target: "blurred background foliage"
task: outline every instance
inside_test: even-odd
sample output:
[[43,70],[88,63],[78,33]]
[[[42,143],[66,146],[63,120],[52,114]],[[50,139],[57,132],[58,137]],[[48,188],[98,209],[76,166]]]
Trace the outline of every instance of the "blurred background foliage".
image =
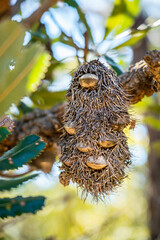
[[[160,49],[159,43],[160,39],[160,10],[160,2],[156,0],[98,0],[79,0],[49,1],[50,5],[42,15],[41,9],[45,8],[47,0],[11,0],[12,10],[18,10],[9,12],[7,6],[5,14],[14,21],[0,20],[0,50],[0,68],[1,72],[0,93],[0,102],[1,106],[0,115],[7,111],[15,118],[21,118],[26,112],[31,111],[35,108],[47,109],[58,103],[65,101],[65,94],[71,80],[74,70],[83,62],[98,58],[104,63],[110,65],[118,74],[127,70],[130,64],[140,60],[147,50]],[[35,181],[29,182],[10,193],[11,198],[22,193],[24,197],[30,195],[42,195],[47,198],[46,207],[35,215],[24,215],[14,219],[0,220],[0,239],[10,240],[14,239],[19,240],[53,240],[72,239],[82,240],[89,239],[110,240],[114,239],[125,240],[141,240],[149,238],[148,219],[148,206],[147,202],[149,189],[147,160],[150,149],[147,124],[160,131],[159,108],[159,95],[157,94],[133,106],[130,111],[134,114],[137,121],[137,125],[134,130],[127,130],[133,163],[128,172],[128,177],[121,186],[103,202],[95,203],[89,198],[84,202],[81,198],[81,193],[77,189],[75,185],[65,188],[58,183],[58,163],[54,163],[51,174],[42,173]],[[153,143],[155,151],[159,154],[160,142]],[[1,5],[0,18],[4,18],[2,10],[6,8],[0,0]],[[2,198],[8,196],[8,191],[1,193]],[[25,171],[25,167],[17,171]]]

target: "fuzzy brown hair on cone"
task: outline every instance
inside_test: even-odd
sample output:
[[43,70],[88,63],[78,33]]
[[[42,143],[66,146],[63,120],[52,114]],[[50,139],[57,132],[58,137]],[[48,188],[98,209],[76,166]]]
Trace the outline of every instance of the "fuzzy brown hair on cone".
[[59,177],[60,181],[64,186],[69,185],[70,181],[77,183],[86,195],[90,194],[97,200],[108,194],[118,186],[126,176],[125,169],[130,163],[130,154],[127,143],[127,139],[123,131],[123,130],[130,122],[130,117],[128,111],[128,106],[129,104],[122,87],[119,78],[115,75],[113,71],[104,66],[99,60],[95,60],[84,64],[75,72],[69,89],[67,93],[68,102],[66,106],[66,110],[64,118],[65,124],[64,132],[61,137],[61,154],[60,162],[62,163],[60,176]]

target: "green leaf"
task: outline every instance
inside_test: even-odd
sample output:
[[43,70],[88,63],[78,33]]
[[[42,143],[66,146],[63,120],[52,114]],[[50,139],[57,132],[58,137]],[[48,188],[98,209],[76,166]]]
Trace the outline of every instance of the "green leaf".
[[146,36],[147,33],[152,29],[156,28],[160,26],[160,19],[152,24],[146,25],[141,25],[135,30],[128,30],[116,36],[113,40],[112,48],[116,48],[115,49],[127,46],[131,46],[135,44]]
[[160,120],[152,116],[146,116],[144,120],[144,123],[158,130],[160,130]]
[[106,27],[105,38],[110,32],[111,31],[115,32],[115,34],[118,34],[125,30],[133,25],[134,21],[134,19],[138,14],[140,10],[140,7],[139,0],[131,0],[133,1],[125,0],[115,0],[114,3],[114,7],[110,16],[106,21]]
[[45,143],[40,141],[40,137],[35,135],[30,135],[21,140],[17,145],[10,150],[4,153],[3,156],[0,157],[0,171],[12,169],[15,169],[22,166],[22,165],[27,164],[27,162],[34,158],[41,153],[43,149],[44,149],[46,144]]
[[6,198],[0,199],[0,216],[1,218],[5,218],[9,216],[16,217],[14,216],[20,215],[24,213],[35,213],[39,210],[41,210],[44,205],[45,198],[43,196],[31,197],[23,198],[22,196],[18,196],[14,198]]
[[31,31],[33,30],[30,31],[31,37],[31,41],[36,42],[37,41],[41,41],[42,43],[46,43],[48,41],[48,37],[45,31],[44,32],[44,28],[40,28],[40,29],[37,30],[39,31]]
[[18,109],[22,114],[26,114],[26,113],[34,111],[33,110],[33,108],[32,108],[27,105],[22,101],[20,101],[17,107],[18,107]]
[[33,102],[34,103],[36,107],[38,107],[42,109],[45,108],[49,108],[58,103],[61,103],[65,101],[66,91],[55,92],[51,92],[46,89],[42,89],[33,93],[32,94],[30,97]]
[[15,188],[21,184],[25,182],[38,176],[38,174],[34,174],[30,175],[23,177],[13,179],[9,179],[5,180],[4,179],[0,179],[0,191],[11,190],[9,189]]
[[0,127],[0,142],[1,142],[8,137],[9,133],[10,134],[12,133],[5,127]]
[[135,17],[139,14],[141,9],[140,4],[140,0],[125,0],[127,9],[127,12],[133,16],[134,17]]
[[[34,64],[33,69],[32,69],[28,78],[27,86],[27,90],[32,92],[36,90],[38,85],[40,84],[40,80],[44,78],[45,77],[45,73],[46,73],[50,65],[51,56],[46,52],[45,52],[41,54],[37,60],[38,61]],[[43,72],[42,70],[43,68]]]
[[129,30],[121,34],[116,36],[115,39],[118,43],[119,40],[120,43],[116,44],[118,45],[114,47],[115,49],[127,46],[131,46],[135,44],[145,37],[147,33],[150,30],[148,29],[140,30],[136,29],[138,30]]
[[[17,103],[19,99],[23,97],[31,89],[26,87],[28,78],[34,66],[38,67],[37,66],[36,64],[41,56],[48,55],[45,52],[43,47],[38,44],[34,44],[29,47],[23,47],[23,45],[25,30],[19,23],[10,21],[5,21],[0,24],[0,32],[4,32],[0,36],[0,63],[1,61],[0,68],[1,75],[0,88],[0,104],[1,106],[0,111],[0,115],[3,115],[6,110],[10,107],[12,103]],[[41,65],[36,72],[36,78],[29,82],[35,85],[43,75],[48,65],[49,57],[45,57],[45,62],[41,60]],[[43,62],[44,66],[42,68],[42,62]]]
[[68,4],[70,6],[76,9],[80,18],[81,22],[83,22],[87,30],[87,34],[88,33],[91,40],[93,43],[93,39],[90,28],[86,20],[85,14],[84,14],[79,6],[75,0],[64,0],[64,2]]
[[123,71],[119,64],[118,64],[110,57],[106,55],[104,55],[105,58],[108,63],[113,69],[117,74],[118,76],[122,74],[123,72]]
[[46,74],[46,79],[52,82],[54,81],[54,77],[52,77],[52,71],[54,74],[54,70],[58,67],[63,67],[65,65],[64,62],[60,61],[55,60],[57,59],[52,58],[51,63],[51,65],[50,65]]
[[114,16],[109,17],[107,21],[107,24],[105,36],[104,39],[112,30],[115,34],[115,35],[120,33],[127,29],[127,28],[131,27],[134,21],[133,22],[133,18],[125,14],[121,13],[119,14],[118,14]]

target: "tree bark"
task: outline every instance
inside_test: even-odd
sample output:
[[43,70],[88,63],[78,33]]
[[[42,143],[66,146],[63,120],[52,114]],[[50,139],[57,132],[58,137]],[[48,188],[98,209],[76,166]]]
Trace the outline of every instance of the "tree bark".
[[160,131],[150,127],[148,127],[148,131],[150,140],[150,151],[148,159],[149,171],[149,185],[150,183],[149,190],[149,197],[148,201],[149,213],[149,226],[150,230],[151,240],[159,240],[160,238],[160,155],[157,153],[156,152],[154,148],[154,144],[156,141],[160,141]]

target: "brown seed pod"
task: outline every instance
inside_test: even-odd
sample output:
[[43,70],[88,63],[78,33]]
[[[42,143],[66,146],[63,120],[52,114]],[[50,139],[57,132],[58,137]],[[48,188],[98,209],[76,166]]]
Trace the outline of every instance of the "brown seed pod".
[[67,172],[61,172],[59,176],[59,180],[61,184],[65,186],[69,185],[71,177],[68,173],[67,175]]
[[69,168],[72,164],[72,161],[70,159],[66,159],[65,161],[64,159],[64,164],[68,166]]
[[97,156],[99,157],[93,156],[95,157],[91,156],[87,158],[86,162],[87,166],[93,169],[101,169],[107,166],[107,165],[105,158],[102,156]]
[[89,73],[82,75],[79,79],[79,83],[82,87],[86,88],[90,88],[95,86],[96,85],[98,81],[98,77],[94,74],[90,74]]
[[76,132],[76,130],[73,124],[74,123],[68,123],[64,125],[65,130],[71,135],[74,135]]
[[115,146],[117,142],[114,140],[113,140],[109,139],[111,140],[107,139],[105,140],[100,140],[99,143],[100,146],[105,148],[109,148]]
[[78,143],[76,146],[78,150],[85,153],[93,151],[93,148],[81,142],[82,143]]
[[[65,130],[61,138],[61,156],[60,161],[62,164],[60,177],[60,181],[64,186],[68,185],[71,180],[79,185],[86,194],[91,193],[96,200],[106,195],[111,191],[125,178],[125,169],[130,163],[130,154],[128,149],[126,137],[122,130],[130,123],[130,116],[128,112],[128,101],[120,83],[120,80],[115,76],[114,72],[106,67],[97,60],[94,60],[81,66],[74,74],[68,93],[70,97],[66,106],[66,112],[64,116],[64,120],[67,125],[74,122],[74,126],[70,126],[77,130],[70,136]],[[114,126],[118,126],[116,131]],[[119,125],[124,125],[120,129]]]
[[111,124],[111,128],[112,126],[113,130],[117,131],[121,131],[127,126],[124,124]]

